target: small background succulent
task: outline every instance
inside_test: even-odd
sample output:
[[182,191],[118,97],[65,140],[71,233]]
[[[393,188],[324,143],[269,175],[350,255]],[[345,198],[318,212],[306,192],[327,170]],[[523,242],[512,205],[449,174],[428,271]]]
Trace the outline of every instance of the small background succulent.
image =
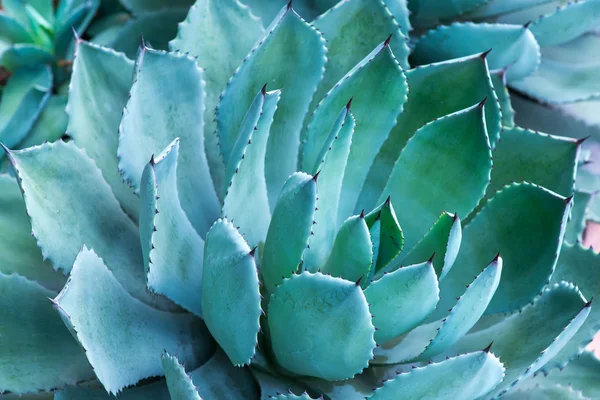
[[[256,398],[406,399],[421,398],[597,398],[598,359],[583,350],[598,329],[599,315],[589,300],[598,289],[599,256],[579,243],[589,198],[574,190],[583,141],[552,136],[516,127],[505,80],[535,68],[536,37],[522,25],[468,25],[468,33],[434,62],[410,69],[409,56],[418,59],[425,41],[408,41],[411,24],[404,1],[350,0],[336,4],[303,2],[291,3],[251,1],[250,8],[235,0],[199,0],[191,7],[170,44],[159,30],[145,28],[143,45],[136,51],[116,44],[122,37],[139,46],[140,32],[109,23],[94,36],[126,53],[77,39],[67,107],[69,140],[13,151],[5,147],[16,177],[1,175],[0,286],[3,304],[0,390],[20,395],[66,399],[97,398]],[[500,42],[495,48],[468,48],[476,39]],[[423,18],[411,4],[414,25]],[[266,28],[252,11],[273,22]],[[162,9],[157,1],[156,16],[179,8]],[[125,27],[146,21],[141,14]],[[167,27],[167,19],[156,18],[157,25]],[[432,8],[445,13],[446,2]]]

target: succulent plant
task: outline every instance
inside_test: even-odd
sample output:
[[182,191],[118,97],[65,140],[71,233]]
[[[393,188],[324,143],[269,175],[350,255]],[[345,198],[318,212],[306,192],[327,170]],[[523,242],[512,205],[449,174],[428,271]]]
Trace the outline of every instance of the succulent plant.
[[[487,51],[409,69],[406,12],[400,1],[352,0],[341,2],[309,24],[287,3],[267,28],[238,0],[197,0],[166,52],[141,45],[134,63],[122,53],[78,39],[67,103],[69,140],[14,150],[4,146],[16,177],[0,176],[0,289],[2,303],[0,389],[17,395],[51,391],[56,400],[100,398],[155,399],[306,399],[322,396],[329,399],[499,398],[525,399],[542,394],[593,398],[598,388],[592,377],[600,361],[582,351],[599,328],[600,315],[590,303],[598,288],[599,255],[577,244],[562,244],[566,234],[578,236],[585,216],[573,191],[582,142],[510,126],[511,104],[503,81],[489,72]],[[578,375],[575,391],[565,386],[571,373]]]

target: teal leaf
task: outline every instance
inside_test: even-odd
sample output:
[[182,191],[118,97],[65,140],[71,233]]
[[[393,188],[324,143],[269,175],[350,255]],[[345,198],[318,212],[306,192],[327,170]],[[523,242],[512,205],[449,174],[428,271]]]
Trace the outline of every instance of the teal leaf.
[[462,228],[460,218],[455,213],[454,215],[444,212],[440,216],[433,226],[405,257],[400,257],[400,262],[405,265],[409,265],[422,262],[426,260],[434,253],[433,264],[439,280],[443,280],[454,264],[459,251],[462,239]]
[[53,142],[59,139],[65,134],[68,122],[68,118],[65,110],[67,103],[67,97],[63,95],[53,95],[48,100],[46,104],[32,128],[27,135],[16,147],[16,149],[22,149],[46,142]]
[[475,207],[484,194],[489,182],[492,165],[490,146],[485,125],[483,105],[482,103],[434,121],[421,128],[407,143],[393,169],[385,189],[380,197],[380,201],[389,195],[399,211],[398,218],[405,237],[405,251],[410,251],[427,232],[428,228],[434,224],[443,210],[451,210],[460,215],[468,215]]
[[[321,0],[318,2],[311,0],[296,0],[292,3],[298,14],[308,21],[312,20],[319,15],[336,5],[337,0]],[[243,4],[248,4],[253,13],[259,17],[265,22],[272,21],[277,15],[281,8],[289,2],[289,0],[271,0],[267,1],[261,0],[246,0]]]
[[503,378],[504,369],[501,361],[487,349],[465,354],[436,363],[416,368],[408,372],[401,373],[395,378],[385,381],[382,387],[376,389],[368,399],[372,400],[406,400],[418,398],[434,398],[440,400],[465,399],[476,399],[494,389]]
[[132,189],[123,181],[118,169],[117,151],[118,147],[118,130],[123,109],[127,101],[133,70],[133,63],[122,54],[81,40],[77,45],[72,77],[69,89],[69,101],[66,109],[69,116],[67,133],[95,162],[126,212],[137,220],[139,202]]
[[56,292],[47,289],[36,283],[16,274],[8,275],[0,274],[0,306],[3,310],[0,328],[4,345],[0,347],[0,357],[4,360],[0,372],[0,392],[8,391],[18,394],[30,393],[42,390],[49,390],[93,378],[93,372],[78,344],[73,338],[53,309],[47,298],[55,296]]
[[74,40],[74,32],[81,35],[90,20],[90,15],[94,15],[99,5],[99,0],[94,1],[88,1],[84,2],[70,11],[64,20],[58,26],[54,35],[54,56],[59,59],[70,58],[69,50],[72,50],[72,45]]
[[[266,83],[269,87],[284,88],[279,105],[279,110],[274,119],[267,146],[267,157],[265,161],[265,176],[268,190],[269,204],[273,207],[284,182],[297,168],[301,128],[311,99],[322,76],[325,62],[325,41],[315,28],[306,23],[291,7],[285,6],[267,30],[267,34],[248,55],[229,81],[219,103],[217,111],[217,124],[220,137],[233,137],[239,131],[245,114],[259,89]],[[234,143],[221,141],[221,147],[226,161]],[[292,53],[281,49],[294,49]],[[343,107],[341,103],[336,113]]]
[[499,141],[493,153],[494,167],[492,171],[492,178],[487,190],[486,196],[491,197],[494,193],[510,183],[524,181],[533,183],[553,191],[565,197],[573,195],[575,178],[579,153],[580,142],[573,139],[553,136],[524,129],[517,127],[512,128],[504,128]]
[[[100,6],[101,0],[61,0],[56,8],[56,12],[55,29],[56,31],[73,30],[73,29],[81,35],[94,17]],[[78,20],[73,18],[74,15],[79,13],[82,8],[87,9],[87,14],[83,20],[79,20],[78,25],[74,26],[72,24]]]
[[309,240],[309,245],[304,254],[304,268],[313,272],[325,265],[332,248],[338,228],[337,219],[337,213],[340,200],[344,171],[349,153],[356,122],[347,105],[339,114],[330,132],[327,140],[321,151],[320,161],[316,164],[310,172],[314,175],[318,173],[318,192],[319,196],[318,209],[314,213],[314,223],[312,229],[312,235]]
[[7,46],[16,43],[32,43],[33,39],[28,31],[16,19],[4,13],[0,13],[0,42],[2,43],[2,47]]
[[585,397],[578,391],[568,386],[553,385],[555,386],[529,388],[525,389],[518,389],[513,391],[502,397],[504,400],[591,400],[591,398]]
[[[337,221],[339,226],[348,217],[359,211],[356,203],[361,189],[367,177],[366,165],[371,165],[381,146],[396,123],[396,119],[406,101],[408,88],[405,76],[389,46],[389,39],[378,46],[348,73],[331,89],[317,106],[308,125],[303,153],[303,169],[309,170],[318,162],[320,153],[327,139],[330,129],[343,106],[352,98],[352,112],[358,122],[355,130],[344,176]],[[362,125],[360,121],[370,121]]]
[[467,333],[471,329],[484,313],[496,290],[500,281],[502,266],[502,260],[498,255],[475,279],[467,288],[464,294],[460,297],[443,322],[436,334],[432,339],[425,350],[419,357],[421,360],[430,358],[442,352],[454,344]]
[[140,14],[151,11],[156,11],[167,7],[184,8],[188,8],[194,4],[194,0],[119,0],[122,5],[128,10],[135,14]]
[[[562,248],[555,271],[550,282],[552,284],[564,281],[572,282],[578,286],[584,296],[590,298],[600,292],[600,283],[597,276],[600,272],[600,256],[591,249],[586,249],[579,243],[572,244],[564,243]],[[546,372],[556,367],[563,368],[571,360],[581,353],[584,349],[591,341],[600,328],[600,310],[593,306],[590,313],[586,321],[573,338],[544,368]]]
[[40,16],[48,21],[53,21],[54,15],[52,0],[4,0],[2,6],[8,15],[15,19],[23,26],[27,27],[29,22],[26,9],[28,6],[37,12]]
[[176,357],[172,356],[165,352],[161,357],[161,359],[167,386],[172,399],[183,400],[202,400],[195,387],[190,376],[186,372],[183,366],[179,362]]
[[506,369],[504,380],[494,391],[490,397],[495,398],[503,394],[522,380],[532,375],[557,354],[560,349],[570,340],[583,323],[590,311],[590,303],[586,304],[578,290],[570,284],[563,282],[548,289],[531,305],[507,317],[499,323],[466,336],[452,349],[451,353],[471,351],[493,341],[494,352],[503,362]]
[[466,17],[476,19],[482,19],[487,18],[497,22],[508,21],[515,23],[524,24],[540,16],[539,9],[547,9],[552,11],[556,9],[556,5],[555,1],[545,0],[490,0],[471,12],[467,13]]
[[540,46],[544,47],[556,45],[567,42],[580,36],[596,27],[600,21],[600,1],[596,0],[587,0],[583,1],[573,1],[566,4],[559,4],[554,12],[549,14],[543,15],[536,21],[531,24],[529,28],[534,35]]
[[[146,400],[150,398],[154,400],[171,400],[167,387],[164,380],[161,380],[156,382],[124,389],[118,396],[119,400]],[[114,396],[109,394],[104,388],[88,387],[84,384],[80,386],[69,386],[62,390],[58,390],[54,392],[54,400],[78,400],[82,399],[91,400],[115,400]]]
[[294,373],[329,380],[341,380],[350,378],[361,372],[372,358],[375,345],[373,338],[375,332],[365,297],[359,285],[353,282],[320,274],[312,274],[306,271],[299,275],[293,275],[282,283],[271,296],[268,308],[268,324],[271,336],[271,345],[276,362],[284,368]]
[[274,209],[263,250],[261,269],[262,280],[268,292],[272,292],[284,279],[289,277],[298,270],[309,241],[315,210],[317,194],[317,184],[314,176],[299,172],[291,175],[284,185]]
[[53,301],[55,307],[84,349],[98,379],[103,385],[106,391],[114,395],[126,386],[132,385],[144,378],[163,374],[161,356],[164,350],[176,355],[192,368],[206,361],[214,351],[214,345],[202,321],[189,314],[173,314],[152,308],[131,297],[123,288],[103,262],[93,251],[84,247],[76,259],[68,282],[65,287]]
[[119,128],[119,142],[118,147],[119,169],[126,180],[139,191],[142,173],[151,155],[159,153],[176,138],[180,138],[181,144],[177,172],[177,188],[182,208],[198,234],[203,237],[219,214],[220,205],[213,186],[204,150],[203,136],[204,86],[202,72],[193,59],[185,55],[152,50],[141,45],[134,69],[134,80]]
[[148,12],[138,15],[127,22],[120,31],[118,35],[110,45],[116,51],[125,53],[130,58],[135,58],[142,38],[142,36],[148,46],[158,50],[167,50],[169,47],[169,41],[176,37],[178,28],[178,24],[184,20],[188,11],[188,8],[169,8]]
[[46,67],[36,67],[29,69],[20,69],[9,78],[6,85],[3,89],[0,104],[0,140],[8,147],[13,148],[23,141],[34,125],[51,95],[52,83],[52,75],[50,69]]
[[371,380],[366,375],[368,374],[362,374],[354,377],[354,378],[342,381],[330,381],[314,378],[303,378],[302,380],[305,384],[318,393],[322,393],[325,397],[324,398],[334,399],[355,400],[364,400],[368,395],[372,394],[373,388]]
[[179,24],[177,36],[168,44],[171,50],[189,54],[194,57],[204,72],[206,98],[204,116],[204,143],[207,159],[217,192],[221,197],[227,182],[224,176],[225,163],[222,158],[218,137],[215,133],[216,129],[215,111],[221,93],[225,87],[227,82],[258,39],[264,34],[264,29],[259,19],[252,15],[248,7],[236,0],[199,0],[191,7],[185,20]]
[[206,239],[201,298],[205,322],[209,330],[234,365],[239,366],[249,364],[255,353],[260,327],[259,320],[262,312],[260,304],[261,300],[258,277],[254,255],[255,251],[250,249],[240,234],[231,223],[226,220],[219,219],[210,230]]
[[154,292],[163,295],[198,316],[203,317],[199,294],[201,291],[204,250],[204,242],[186,217],[181,205],[177,185],[179,166],[179,142],[177,139],[156,158],[153,157],[144,170],[142,181],[140,219],[140,237],[148,288]]
[[0,273],[7,275],[15,273],[29,280],[34,281],[42,286],[52,290],[60,290],[64,284],[66,280],[60,271],[55,271],[48,260],[44,260],[35,239],[31,234],[31,225],[19,187],[16,179],[6,174],[0,174],[0,253],[2,257],[0,264]]
[[258,398],[258,388],[256,383],[253,378],[249,368],[240,368],[233,365],[225,353],[218,348],[213,357],[201,366],[189,373],[193,383],[201,396],[205,399],[226,400],[235,400],[254,399]]
[[[365,218],[368,226],[371,228],[376,221],[380,221],[379,236],[379,246],[375,264],[373,272],[381,270],[399,255],[403,248],[404,242],[404,238],[402,230],[400,226],[390,197],[388,197],[383,203],[368,214]],[[426,261],[427,257],[420,261]]]
[[268,372],[257,369],[252,369],[252,373],[260,389],[260,400],[268,400],[282,393],[288,392],[297,393],[301,393],[305,391],[305,386],[300,384],[296,381],[292,380],[273,371]]
[[587,209],[593,197],[597,195],[581,191],[576,191],[574,194],[574,202],[571,214],[570,220],[568,221],[564,240],[569,243],[575,243],[583,240],[583,235],[586,225]]
[[594,34],[588,34],[569,42],[555,46],[543,48],[541,63],[538,70],[532,74],[519,81],[511,82],[511,87],[522,93],[546,103],[567,103],[598,98],[600,94],[600,84],[595,73],[600,65],[600,60],[596,55],[600,48],[600,39]]
[[354,216],[350,217],[342,224],[336,236],[330,255],[322,269],[324,274],[325,273],[335,277],[341,277],[350,281],[357,281],[365,279],[371,268],[371,264],[373,256],[372,246],[369,229],[365,220],[364,212],[359,216]]
[[314,97],[312,110],[317,103],[338,81],[384,40],[387,35],[392,35],[389,43],[390,49],[403,69],[409,69],[408,56],[410,51],[405,35],[407,35],[406,26],[401,27],[388,8],[384,0],[352,0],[339,3],[313,21],[313,25],[321,32],[327,40],[328,58],[324,76]]
[[[273,126],[274,116],[281,98],[281,91],[266,92],[264,88],[257,95],[243,123],[227,164],[226,175],[229,181],[225,196],[222,212],[223,216],[236,223],[249,245],[253,247],[264,241],[267,235],[271,213],[269,204],[267,183],[265,177],[265,165],[267,154],[268,143]],[[249,206],[254,212],[248,212]],[[261,105],[255,108],[255,104]]]
[[440,309],[448,309],[463,292],[471,277],[479,273],[481,265],[485,265],[500,252],[503,259],[503,270],[500,284],[486,312],[488,314],[518,310],[531,301],[547,283],[554,269],[564,235],[566,222],[571,208],[571,198],[565,198],[539,186],[527,183],[507,185],[493,197],[463,230],[462,248],[453,267],[440,285],[441,294]]
[[407,266],[386,274],[378,280],[374,281],[365,289],[365,296],[370,306],[370,311],[373,315],[373,323],[376,327],[375,337],[376,343],[384,343],[401,335],[413,329],[423,322],[434,311],[439,299],[439,291],[437,278],[432,263],[429,261],[424,263]]
[[44,257],[50,260],[56,269],[60,269],[65,273],[69,272],[78,253],[83,245],[93,247],[105,259],[106,263],[118,280],[132,295],[148,304],[159,305],[167,308],[170,303],[154,297],[146,290],[141,253],[137,228],[121,209],[110,188],[102,178],[101,172],[87,155],[72,142],[65,143],[61,141],[54,143],[8,153],[21,188],[32,226],[32,232]]
[[411,19],[414,25],[421,27],[427,27],[439,24],[441,22],[455,19],[471,11],[488,2],[490,0],[462,0],[449,2],[444,0],[413,0],[409,2],[409,8],[411,11]]
[[455,58],[462,57],[492,49],[487,59],[491,70],[507,68],[506,75],[507,81],[512,82],[523,78],[534,72],[538,67],[540,60],[540,48],[531,31],[527,27],[516,25],[502,24],[468,23],[454,23],[448,26],[442,26],[430,31],[420,38],[416,44],[412,57],[417,64],[425,64]]
[[512,107],[510,94],[509,94],[506,82],[506,71],[503,69],[498,71],[494,71],[490,73],[491,78],[495,93],[497,95],[502,117],[502,126],[510,128],[515,127],[514,118],[515,111]]
[[53,59],[52,54],[45,48],[36,44],[18,43],[9,48],[1,54],[0,64],[8,70],[14,72],[19,69],[26,68],[36,65],[49,64]]
[[[372,209],[377,203],[393,168],[407,142],[420,127],[436,119],[469,107],[487,97],[488,99],[484,108],[487,132],[492,146],[498,138],[500,130],[500,112],[485,60],[485,53],[460,59],[415,68],[406,73],[410,89],[409,98],[392,131],[380,149],[370,169],[359,199],[358,204],[366,209]],[[370,113],[364,117],[370,122]],[[455,90],[459,85],[462,90]]]

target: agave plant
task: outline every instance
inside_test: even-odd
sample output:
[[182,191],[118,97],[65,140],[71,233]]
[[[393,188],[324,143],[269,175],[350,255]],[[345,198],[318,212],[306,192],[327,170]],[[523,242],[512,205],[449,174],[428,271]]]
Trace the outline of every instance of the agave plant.
[[[578,245],[562,244],[566,234],[579,235],[584,216],[572,198],[581,142],[502,125],[511,108],[503,81],[491,78],[486,51],[410,69],[406,36],[401,25],[402,8],[389,7],[380,0],[349,0],[339,4],[309,24],[286,4],[267,28],[240,2],[199,0],[190,10],[168,52],[140,46],[135,62],[113,50],[78,39],[67,108],[69,140],[13,151],[4,146],[16,178],[2,175],[0,247],[3,255],[0,278],[3,305],[0,389],[19,395],[53,390],[55,399],[110,398],[110,393],[126,399],[326,398],[331,399],[530,398],[541,393],[595,397],[598,360],[582,352],[598,328],[599,315],[591,305],[591,296],[598,291],[598,255]],[[564,386],[571,373],[581,376],[574,391]]]

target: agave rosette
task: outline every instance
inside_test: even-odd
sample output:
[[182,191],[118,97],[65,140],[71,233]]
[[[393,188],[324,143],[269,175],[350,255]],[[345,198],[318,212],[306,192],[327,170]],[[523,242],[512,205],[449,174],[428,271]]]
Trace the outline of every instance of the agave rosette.
[[[21,394],[57,389],[55,399],[106,398],[106,392],[126,398],[298,398],[320,395],[331,399],[496,398],[521,383],[511,396],[528,395],[534,372],[562,367],[584,349],[598,328],[598,315],[589,301],[596,291],[598,255],[577,245],[562,244],[566,234],[579,236],[584,216],[573,196],[581,141],[555,137],[505,124],[511,114],[505,86],[490,75],[487,52],[408,69],[408,48],[399,8],[388,7],[380,0],[349,0],[341,3],[309,24],[287,4],[267,28],[240,2],[199,0],[190,10],[168,52],[141,46],[135,62],[115,51],[78,39],[67,110],[69,140],[7,152],[17,179],[3,175],[1,248],[5,255],[0,282],[4,296],[3,340],[0,390]],[[551,391],[563,380],[547,380],[543,389]]]

